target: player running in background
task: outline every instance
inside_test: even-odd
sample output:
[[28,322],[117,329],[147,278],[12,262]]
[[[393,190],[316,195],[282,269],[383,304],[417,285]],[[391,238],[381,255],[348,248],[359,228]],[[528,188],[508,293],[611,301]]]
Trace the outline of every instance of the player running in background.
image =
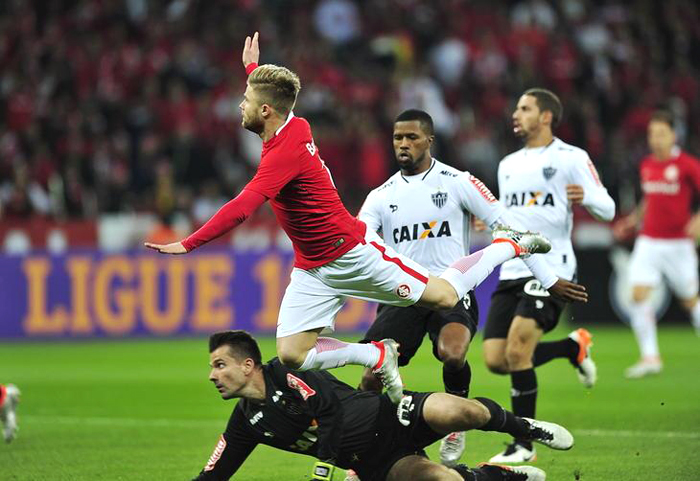
[[700,216],[691,217],[691,209],[695,194],[700,193],[700,161],[677,147],[672,114],[659,110],[652,117],[648,126],[648,142],[651,154],[643,159],[640,166],[641,185],[644,196],[641,203],[634,212],[617,222],[614,229],[618,238],[632,233],[641,225],[640,234],[635,243],[629,267],[629,277],[631,281],[633,302],[630,321],[640,349],[641,359],[625,371],[626,378],[636,378],[658,373],[663,369],[659,350],[655,314],[649,299],[651,292],[665,280],[689,313],[696,331],[700,334],[700,304],[698,300],[698,261],[694,240],[700,236]]
[[8,384],[4,385],[0,384],[0,421],[3,426],[3,434],[4,440],[8,443],[12,441],[16,436],[18,429],[16,414],[16,410],[20,399],[20,391],[14,384]]
[[[394,123],[393,142],[395,156],[400,170],[379,187],[370,192],[358,215],[371,231],[379,232],[388,246],[428,268],[435,276],[469,252],[470,219],[473,214],[490,226],[509,225],[508,214],[482,182],[467,172],[460,171],[432,158],[430,148],[434,139],[433,122],[429,114],[420,110],[407,110],[398,115]],[[361,342],[379,341],[385,338],[395,339],[401,346],[398,366],[405,366],[416,353],[427,332],[433,344],[433,355],[443,363],[442,376],[446,393],[468,398],[472,371],[465,355],[477,329],[478,311],[474,295],[471,290],[452,310],[436,311],[417,306],[402,307],[380,305],[374,322]],[[537,256],[525,260],[551,292],[568,300],[586,301],[586,296],[571,283],[556,277],[547,264]],[[441,463],[450,466],[456,464],[464,450],[464,432],[455,432],[444,438],[440,450]],[[365,369],[360,389],[381,391],[381,384],[370,369]]]
[[359,391],[338,380],[327,372],[289,370],[277,358],[263,365],[257,342],[245,331],[226,331],[211,335],[209,342],[211,372],[209,377],[224,400],[240,398],[209,461],[196,479],[200,481],[229,480],[259,443],[279,449],[315,457],[320,461],[315,466],[314,479],[332,480],[333,466],[356,469],[363,481],[449,480],[492,481],[543,481],[546,477],[542,470],[530,466],[506,468],[499,466],[484,466],[475,470],[460,465],[453,469],[428,461],[423,449],[451,431],[473,429],[504,432],[530,439],[556,449],[571,449],[574,441],[570,433],[557,424],[517,417],[487,398],[466,399],[442,393],[407,392],[400,405],[401,417],[395,415],[397,409],[387,395]]
[[[505,157],[499,165],[498,176],[500,199],[508,210],[510,225],[516,228],[525,227],[540,230],[552,240],[552,251],[539,258],[547,263],[560,279],[575,279],[576,261],[571,241],[573,219],[572,204],[581,204],[596,218],[609,221],[615,216],[615,204],[600,181],[596,170],[587,153],[581,149],[567,144],[553,136],[552,129],[561,119],[562,107],[557,95],[545,89],[530,89],[521,96],[512,117],[514,134],[525,142],[524,148]],[[596,382],[596,368],[590,357],[590,334],[584,329],[578,329],[562,340],[539,343],[542,335],[554,328],[565,305],[563,301],[552,297],[532,275],[527,265],[519,259],[503,263],[500,272],[500,282],[492,297],[487,323],[484,329],[484,354],[487,367],[496,374],[510,374],[512,410],[518,416],[535,417],[538,386],[534,368],[555,358],[567,358],[576,367],[581,381],[589,388]],[[515,438],[505,451],[491,458],[491,462],[528,462],[536,457],[531,442]]]
[[451,309],[473,288],[486,278],[495,266],[516,256],[549,250],[548,241],[537,234],[503,231],[493,244],[472,256],[460,258],[438,277],[432,276],[427,269],[387,247],[375,233],[367,230],[365,224],[348,213],[340,200],[329,171],[320,156],[307,121],[293,115],[292,110],[301,86],[298,77],[286,68],[272,65],[257,66],[259,56],[258,33],[247,38],[243,52],[243,62],[249,77],[241,107],[243,127],[259,135],[263,141],[261,160],[256,174],[237,197],[227,203],[197,231],[182,241],[164,245],[145,243],[146,246],[168,254],[184,254],[236,227],[268,200],[281,225],[293,243],[296,258],[291,280],[281,303],[277,330],[277,351],[282,364],[301,370],[335,368],[349,363],[371,368],[379,375],[393,401],[398,403],[402,395],[402,384],[397,365],[397,344],[392,339],[370,344],[353,344],[318,336],[323,330],[333,330],[335,318],[347,296],[399,306],[417,304],[436,309]]

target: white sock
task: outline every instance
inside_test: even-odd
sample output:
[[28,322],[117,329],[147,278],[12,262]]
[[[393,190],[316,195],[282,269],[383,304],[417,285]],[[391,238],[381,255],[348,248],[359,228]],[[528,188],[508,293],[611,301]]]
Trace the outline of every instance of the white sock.
[[699,301],[691,308],[690,313],[693,326],[697,328],[700,328],[700,301]]
[[515,256],[515,248],[509,242],[500,242],[489,245],[485,248],[465,257],[461,258],[446,269],[439,277],[445,280],[451,284],[457,293],[460,299],[486,279],[495,267],[512,258]]
[[656,321],[652,306],[650,302],[646,301],[632,304],[631,315],[631,325],[637,340],[642,358],[659,358],[659,351]]
[[350,364],[359,365],[371,368],[375,368],[380,359],[380,349],[371,343],[364,344],[356,343],[346,343],[333,338],[319,337],[316,342],[315,346],[309,351],[306,358],[299,371],[313,370],[323,370],[335,368]]

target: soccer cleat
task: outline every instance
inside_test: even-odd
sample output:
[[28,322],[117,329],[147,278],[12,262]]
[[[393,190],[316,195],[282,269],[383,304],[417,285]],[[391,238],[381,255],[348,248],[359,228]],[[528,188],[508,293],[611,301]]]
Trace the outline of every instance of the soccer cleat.
[[360,481],[359,477],[355,471],[349,468],[346,472],[346,476],[344,481]]
[[403,385],[399,371],[398,364],[398,343],[392,339],[384,339],[378,343],[373,342],[376,346],[380,348],[383,352],[379,367],[373,370],[373,373],[379,378],[386,389],[386,393],[394,404],[399,404],[403,396]]
[[546,481],[546,474],[543,470],[533,466],[504,466],[495,464],[481,463],[478,466],[482,472],[489,475],[489,479],[500,479],[504,481]]
[[4,438],[7,443],[11,442],[16,436],[18,429],[16,417],[16,410],[20,397],[20,391],[14,384],[8,384],[5,386],[6,390],[6,397],[1,407],[0,405],[0,420],[4,426],[3,431]]
[[532,462],[537,459],[535,448],[529,449],[516,441],[514,441],[506,447],[504,451],[490,458],[489,463],[515,463]]
[[452,467],[456,465],[458,460],[460,459],[465,449],[465,432],[453,432],[442,439],[439,453],[441,465],[442,464],[448,467]]
[[557,450],[568,450],[572,448],[574,443],[573,435],[564,427],[554,423],[527,418],[523,418],[529,425],[529,436],[532,441],[540,443]]
[[524,231],[518,231],[502,225],[498,225],[492,232],[494,243],[501,242],[509,242],[515,249],[516,253],[516,257],[527,257],[532,254],[545,253],[549,252],[552,247],[551,242],[544,236],[536,232]]
[[625,377],[628,379],[637,379],[651,375],[659,374],[662,371],[663,365],[661,361],[657,359],[643,359],[625,370]]
[[567,336],[579,345],[579,351],[575,363],[578,377],[581,383],[587,388],[593,387],[597,380],[597,368],[595,363],[592,359],[590,352],[592,345],[592,335],[587,329],[579,328]]

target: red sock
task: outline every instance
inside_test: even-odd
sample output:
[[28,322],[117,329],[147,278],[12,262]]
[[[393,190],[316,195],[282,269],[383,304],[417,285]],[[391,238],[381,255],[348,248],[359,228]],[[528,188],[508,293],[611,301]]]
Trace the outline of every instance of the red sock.
[[0,407],[2,407],[4,403],[6,396],[6,389],[4,385],[0,384]]

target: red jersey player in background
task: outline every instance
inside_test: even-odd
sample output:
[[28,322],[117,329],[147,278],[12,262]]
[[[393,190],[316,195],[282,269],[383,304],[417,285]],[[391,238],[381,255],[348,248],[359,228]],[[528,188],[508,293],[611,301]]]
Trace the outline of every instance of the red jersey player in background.
[[635,244],[630,263],[629,274],[633,287],[633,304],[630,322],[640,348],[641,358],[639,362],[627,369],[625,375],[629,378],[638,378],[661,372],[662,366],[657,337],[655,313],[650,302],[651,291],[663,282],[667,282],[684,307],[689,312],[696,331],[700,334],[700,305],[698,294],[698,263],[695,241],[700,235],[700,217],[692,215],[691,210],[694,194],[700,193],[700,161],[682,150],[676,144],[673,118],[670,113],[659,111],[654,114],[648,125],[648,142],[651,154],[643,159],[640,166],[641,185],[644,196],[642,202],[633,213],[622,219],[615,226],[615,233],[618,238],[627,235],[641,224],[641,230]]
[[[243,127],[259,135],[263,141],[261,160],[256,174],[237,197],[227,203],[200,229],[182,241],[164,245],[149,243],[144,245],[165,254],[184,254],[236,227],[268,199],[280,224],[292,241],[295,253],[294,269],[280,307],[277,329],[277,354],[285,366],[299,370],[328,369],[352,363],[374,369],[386,387],[391,400],[397,404],[402,398],[402,385],[397,366],[397,343],[392,339],[370,344],[353,344],[318,336],[323,331],[332,331],[335,318],[347,296],[398,306],[417,304],[436,309],[450,309],[490,273],[496,265],[516,256],[550,250],[548,241],[539,235],[503,229],[494,243],[481,251],[458,260],[439,277],[431,276],[427,269],[390,249],[374,232],[367,232],[365,224],[348,213],[340,200],[329,171],[320,157],[307,120],[293,115],[292,111],[300,86],[299,78],[287,68],[271,65],[257,66],[259,56],[258,33],[251,38],[247,36],[243,53],[243,63],[249,76],[241,107]],[[585,288],[568,282],[564,293],[574,300],[586,300]]]

